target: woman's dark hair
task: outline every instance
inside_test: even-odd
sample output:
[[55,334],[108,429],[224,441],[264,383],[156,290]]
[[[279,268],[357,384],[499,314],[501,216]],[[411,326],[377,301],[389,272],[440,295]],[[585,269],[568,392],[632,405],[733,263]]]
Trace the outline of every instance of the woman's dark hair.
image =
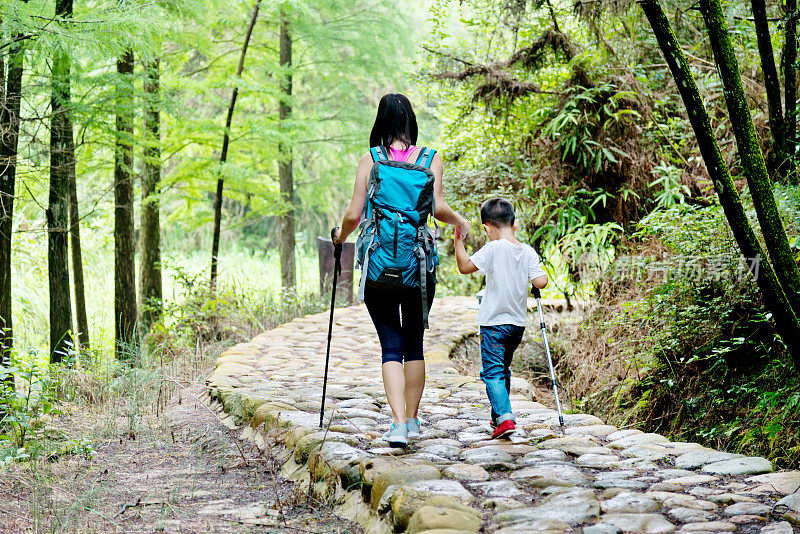
[[405,95],[397,93],[391,93],[383,96],[380,100],[374,125],[370,134],[370,147],[382,145],[388,148],[394,140],[399,140],[409,146],[416,144],[418,133],[418,127],[416,117],[410,102]]

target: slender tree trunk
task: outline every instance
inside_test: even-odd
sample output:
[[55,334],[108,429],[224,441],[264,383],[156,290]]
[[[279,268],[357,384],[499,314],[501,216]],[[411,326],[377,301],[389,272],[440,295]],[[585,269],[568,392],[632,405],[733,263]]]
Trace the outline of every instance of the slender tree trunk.
[[[20,43],[9,49],[7,65],[0,59],[0,367],[9,366],[13,346],[11,256],[13,216],[17,154],[20,120],[20,109],[24,53]],[[8,387],[14,388],[14,377],[7,377],[6,382]]]
[[[223,192],[224,181],[222,175],[222,169],[226,163],[230,139],[230,129],[238,93],[238,85],[233,88],[226,118],[225,129],[223,135],[223,141],[220,156],[220,168],[217,183],[214,210],[214,223],[212,243],[212,251],[210,285],[212,292],[215,292],[218,266],[219,240],[220,240]],[[254,27],[258,16],[261,0],[256,0],[246,32],[239,59],[236,75],[237,80],[240,79],[243,71],[245,58]]]
[[115,225],[114,230],[115,252],[115,351],[117,359],[131,361],[136,353],[137,343],[136,323],[137,319],[137,309],[135,275],[134,221],[133,215],[134,192],[132,172],[133,160],[133,118],[132,114],[134,57],[132,50],[127,50],[117,61],[118,82],[116,100],[116,132],[114,182],[115,206]]
[[[744,172],[747,180],[770,259],[778,279],[795,314],[800,314],[800,275],[774,198],[772,186],[758,142],[747,103],[736,58],[719,0],[700,0],[700,6],[723,85],[726,102]],[[794,112],[787,106],[787,118],[793,123]],[[787,135],[792,135],[791,128],[787,128]]]
[[797,84],[795,63],[797,59],[797,0],[786,0],[787,19],[785,29],[785,44],[783,60],[784,81],[785,117],[786,124],[785,131],[786,147],[784,151],[788,159],[788,174],[793,182],[797,183],[798,179],[795,174],[797,153],[796,125],[797,117]]
[[765,0],[752,0],[751,3],[759,53],[765,85],[768,108],[771,142],[771,154],[768,162],[769,170],[772,175],[780,176],[786,173],[785,162],[785,155],[784,122],[781,98],[781,88],[774,57],[774,52],[771,39],[765,4]]
[[82,352],[86,352],[90,347],[90,343],[86,305],[85,288],[80,231],[80,220],[76,180],[72,116],[70,114],[66,128],[66,140],[71,161],[69,167],[69,206],[71,254],[73,273],[73,279],[78,340]]
[[145,137],[144,160],[144,169],[141,187],[142,202],[140,246],[141,255],[140,262],[140,285],[141,325],[148,330],[162,311],[162,281],[160,259],[160,195],[161,163],[160,136],[160,106],[159,87],[160,67],[157,58],[145,66],[145,79],[144,83],[145,101],[144,133]]
[[[72,312],[70,290],[68,242],[69,234],[69,200],[70,168],[74,169],[74,150],[72,139],[70,112],[70,59],[65,51],[57,51],[53,57],[52,70],[51,123],[50,134],[50,176],[49,201],[47,210],[48,236],[48,269],[50,316],[50,362],[59,362],[67,356],[72,344]],[[56,0],[56,18],[63,19],[70,15],[72,10],[72,0]]]
[[[80,217],[78,203],[76,176],[76,168],[71,101],[71,65],[67,57],[66,71],[63,83],[67,99],[66,103],[67,107],[64,112],[63,133],[64,148],[63,152],[66,163],[66,169],[68,174],[69,206],[70,245],[73,273],[73,285],[78,336],[81,350],[85,351],[89,349],[89,336],[85,294],[85,289],[79,221]],[[72,0],[57,4],[57,16],[66,19],[71,19],[73,15],[73,9]]]
[[761,259],[756,280],[766,304],[775,319],[776,329],[789,348],[795,362],[800,363],[800,324],[769,261],[765,256],[757,237],[749,222],[741,201],[715,139],[710,120],[684,54],[658,0],[643,0],[640,4],[650,24],[686,107],[690,122],[697,138],[700,151],[735,239],[744,257]]
[[279,116],[281,135],[279,146],[280,159],[279,164],[279,178],[281,194],[285,204],[285,208],[280,218],[280,240],[281,274],[282,287],[287,288],[294,287],[296,283],[295,260],[295,221],[292,146],[289,137],[289,128],[287,124],[291,117],[292,111],[291,99],[292,95],[292,42],[289,22],[284,15],[281,22],[280,43],[280,63],[282,71],[281,91],[279,109]]

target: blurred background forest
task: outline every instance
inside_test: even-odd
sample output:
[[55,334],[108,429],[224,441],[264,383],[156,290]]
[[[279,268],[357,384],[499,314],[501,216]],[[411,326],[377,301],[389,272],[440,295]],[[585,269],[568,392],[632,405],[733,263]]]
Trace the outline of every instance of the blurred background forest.
[[[786,327],[799,312],[786,303],[782,317],[755,278],[742,269],[743,248],[720,190],[738,199],[759,246],[767,248],[779,278],[797,268],[800,201],[796,172],[796,0],[706,3],[720,6],[738,64],[743,100],[769,180],[753,201],[752,160],[741,154],[740,121],[726,102],[725,74],[701,10],[693,1],[669,0],[661,4],[698,89],[712,135],[735,192],[707,172],[708,162],[647,10],[658,2],[621,0],[434,0],[416,3],[328,0],[272,2],[198,0],[97,2],[0,0],[4,143],[2,276],[10,299],[0,303],[0,315],[7,317],[4,423],[0,439],[0,463],[41,453],[92,446],[66,439],[44,440],[43,411],[63,409],[63,403],[108,403],[134,421],[139,410],[156,410],[176,385],[202,376],[222,346],[251,338],[257,332],[301,314],[324,310],[325,297],[319,294],[316,239],[337,223],[350,197],[356,162],[364,154],[378,99],[388,91],[408,94],[420,119],[420,144],[439,148],[445,163],[445,195],[453,207],[474,221],[469,247],[481,246],[478,206],[488,196],[503,195],[515,201],[523,239],[541,252],[553,281],[546,296],[566,299],[578,312],[559,324],[556,334],[558,368],[573,407],[628,425],[791,464],[800,458],[800,389]],[[438,294],[474,294],[482,281],[456,275],[449,228],[442,235]],[[783,238],[760,218],[763,195],[774,198]],[[649,275],[611,276],[622,262],[634,259]],[[534,349],[516,365],[535,376],[542,368]],[[782,265],[773,241],[785,238],[789,257]],[[18,125],[17,154],[7,151]],[[783,303],[797,298],[789,283]]]

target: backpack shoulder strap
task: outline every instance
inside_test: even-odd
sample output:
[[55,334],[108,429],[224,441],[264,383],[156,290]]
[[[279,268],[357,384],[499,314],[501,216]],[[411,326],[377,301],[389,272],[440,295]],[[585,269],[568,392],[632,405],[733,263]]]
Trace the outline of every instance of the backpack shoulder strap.
[[429,169],[436,151],[436,150],[425,147],[421,147],[418,157],[415,164],[422,166]]
[[370,153],[372,157],[373,162],[376,162],[380,160],[388,160],[388,156],[386,154],[384,146],[378,146],[370,148]]

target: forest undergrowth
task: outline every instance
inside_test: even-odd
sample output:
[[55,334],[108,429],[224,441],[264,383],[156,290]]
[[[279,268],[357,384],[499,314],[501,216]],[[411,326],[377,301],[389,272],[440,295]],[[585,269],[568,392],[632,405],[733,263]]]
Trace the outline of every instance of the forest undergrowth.
[[[600,278],[583,322],[562,324],[555,346],[559,369],[577,410],[593,413],[617,425],[661,433],[678,440],[696,441],[720,450],[768,457],[782,468],[798,464],[800,452],[800,378],[785,347],[771,325],[771,316],[760,298],[754,280],[739,261],[734,242],[720,208],[682,205],[653,213],[639,224],[639,230],[621,249],[615,265]],[[787,231],[796,248],[800,233],[799,188],[778,186],[775,190]],[[618,268],[627,261],[626,269]]]
[[[5,472],[0,483],[0,497],[7,505],[0,508],[0,522],[13,531],[49,532],[55,530],[96,531],[152,525],[156,530],[174,527],[225,532],[242,522],[230,516],[241,512],[243,520],[291,529],[296,520],[328,532],[350,531],[354,526],[343,523],[294,485],[279,478],[280,465],[269,455],[239,441],[202,399],[203,381],[225,347],[244,341],[277,324],[324,309],[326,300],[315,294],[256,292],[237,283],[221,283],[212,298],[206,276],[184,273],[175,275],[183,297],[179,303],[170,303],[141,346],[130,351],[131,362],[116,362],[99,353],[75,355],[65,364],[41,364],[24,353],[9,370],[17,374],[17,390],[0,399],[10,416],[0,438],[0,465]],[[263,490],[269,486],[269,500]],[[263,518],[265,507],[272,510]]]

